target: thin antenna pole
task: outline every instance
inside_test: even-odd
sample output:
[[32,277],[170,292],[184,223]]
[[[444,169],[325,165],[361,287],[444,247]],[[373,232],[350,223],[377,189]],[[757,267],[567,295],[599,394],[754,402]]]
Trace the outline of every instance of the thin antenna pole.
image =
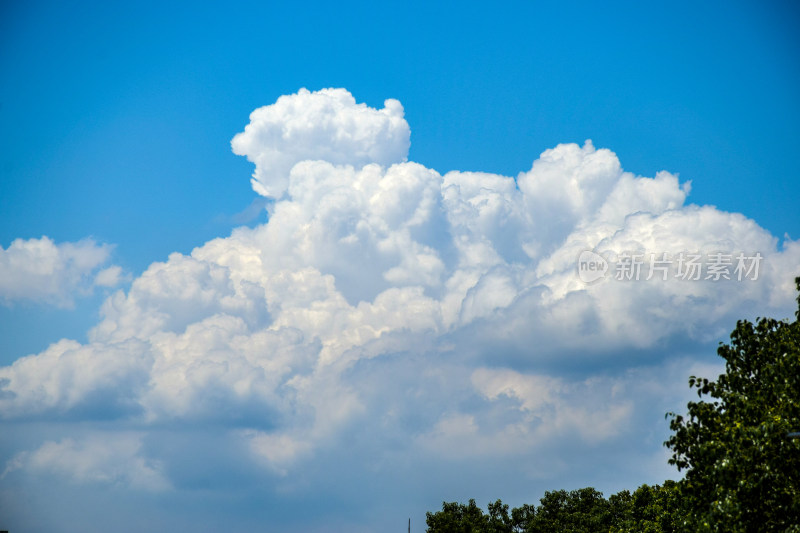
[[408,520],[408,533],[410,533],[410,517]]

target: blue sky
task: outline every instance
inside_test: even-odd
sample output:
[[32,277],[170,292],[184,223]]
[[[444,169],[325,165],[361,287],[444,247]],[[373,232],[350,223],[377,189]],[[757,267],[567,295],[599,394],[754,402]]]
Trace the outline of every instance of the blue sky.
[[[796,126],[800,121],[800,14],[792,2],[690,4],[511,2],[496,6],[474,3],[315,3],[136,4],[4,2],[0,8],[0,269],[0,384],[7,380],[0,415],[8,428],[0,439],[0,529],[79,530],[152,516],[157,531],[227,524],[230,530],[387,530],[411,516],[416,525],[443,500],[478,498],[534,503],[544,490],[592,485],[608,492],[675,475],[665,464],[663,413],[686,404],[685,378],[694,370],[717,371],[713,348],[742,316],[793,314],[791,280],[800,266]],[[579,284],[574,273],[578,248],[619,253],[634,242],[647,253],[717,250],[765,254],[762,277],[751,283]],[[184,353],[229,372],[192,381],[191,394],[171,396],[159,386],[192,369],[167,366],[168,353]],[[300,164],[288,185],[267,199],[249,185],[254,168],[267,184],[288,180],[290,165],[277,175],[277,152]],[[328,118],[338,126],[304,131],[296,143],[272,142],[266,131]],[[336,146],[354,123],[387,132]],[[581,432],[580,420],[606,419],[597,440]],[[101,516],[87,522],[84,501],[103,502]],[[374,184],[362,167],[372,161],[384,169]],[[251,122],[250,112],[271,105],[266,123]],[[250,369],[223,356],[249,353]],[[250,124],[238,153],[230,141]],[[330,322],[308,316],[332,308]],[[645,388],[664,376],[671,386]],[[12,364],[31,353],[29,368]],[[275,104],[285,94],[295,109]],[[608,410],[593,413],[589,399]]]

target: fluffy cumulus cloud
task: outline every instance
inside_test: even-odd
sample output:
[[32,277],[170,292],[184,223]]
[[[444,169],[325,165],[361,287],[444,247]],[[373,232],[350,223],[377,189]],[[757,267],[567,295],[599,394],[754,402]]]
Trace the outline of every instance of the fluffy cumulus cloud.
[[359,168],[372,162],[386,166],[406,160],[410,142],[410,129],[404,118],[403,106],[397,100],[387,99],[383,109],[377,110],[356,102],[353,96],[345,89],[327,89],[312,93],[305,89],[294,95],[281,97],[275,104],[256,109],[250,116],[250,124],[231,141],[235,154],[245,156],[257,166],[251,181],[254,190],[262,196],[281,197],[286,190],[290,171],[296,163],[306,160],[323,160],[338,165],[349,165]]
[[110,245],[97,243],[89,238],[75,243],[69,242],[57,244],[46,236],[39,239],[15,239],[6,250],[0,247],[0,301],[8,305],[21,301],[30,301],[52,304],[61,307],[69,307],[73,305],[75,297],[88,294],[95,287],[113,287],[119,284],[122,276],[121,268],[115,265],[102,268],[108,261],[112,250]]
[[[690,186],[666,171],[648,178],[625,172],[615,153],[590,143],[561,145],[545,151],[518,177],[454,171],[443,174],[407,160],[410,130],[399,102],[389,99],[380,111],[357,103],[346,90],[295,93],[253,112],[244,131],[232,140],[233,149],[256,164],[252,184],[257,193],[271,197],[268,224],[246,228],[150,266],[131,286],[108,297],[86,344],[65,340],[0,370],[0,414],[6,422],[72,421],[126,428],[127,434],[98,441],[97,433],[68,441],[55,436],[16,452],[6,470],[6,482],[22,472],[58,472],[80,482],[128,483],[141,489],[164,490],[181,485],[181,460],[165,446],[141,444],[166,428],[214,428],[230,454],[289,493],[310,486],[323,491],[328,473],[350,467],[365,476],[399,475],[410,465],[450,465],[462,472],[477,458],[507,465],[497,475],[521,472],[522,480],[544,476],[564,480],[584,466],[567,462],[562,453],[604,449],[613,465],[614,450],[635,441],[661,462],[661,439],[652,434],[676,399],[695,361],[690,346],[718,340],[739,318],[756,314],[790,316],[794,296],[791,282],[800,272],[800,242],[778,240],[745,216],[687,203]],[[57,294],[105,260],[106,248],[83,244],[96,255],[64,271],[47,295]],[[587,280],[578,260],[587,251],[604,270],[599,278]],[[6,255],[39,245],[52,251],[54,244],[46,241],[14,243]],[[430,466],[431,486],[442,488],[439,466]],[[95,282],[109,284],[114,275],[99,273]],[[490,476],[478,467],[475,480]],[[525,459],[529,469],[512,466]]]

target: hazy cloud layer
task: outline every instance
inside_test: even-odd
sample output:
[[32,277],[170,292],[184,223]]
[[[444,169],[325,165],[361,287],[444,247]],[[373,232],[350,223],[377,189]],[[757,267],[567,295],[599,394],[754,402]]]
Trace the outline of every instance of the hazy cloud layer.
[[121,485],[139,490],[154,491],[166,490],[170,486],[162,474],[158,463],[141,458],[138,454],[141,447],[141,439],[135,435],[124,433],[111,435],[97,435],[78,442],[72,439],[64,439],[59,442],[47,441],[36,450],[21,452],[10,460],[2,476],[6,476],[15,470],[23,469],[35,475],[54,476],[61,477],[80,484]]
[[[110,433],[135,427],[144,433],[106,440],[102,453],[94,453],[94,440],[50,440],[17,452],[7,468],[6,480],[20,471],[57,471],[79,481],[126,483],[138,489],[170,490],[179,476],[170,465],[175,458],[158,446],[141,447],[143,436],[166,427],[215,427],[229,448],[214,453],[242,453],[245,461],[289,493],[304,482],[325,491],[317,460],[349,465],[368,479],[390,470],[397,477],[408,463],[446,461],[465,469],[476,456],[507,465],[527,457],[522,479],[562,475],[574,468],[561,460],[562,450],[638,446],[660,461],[660,440],[642,435],[657,426],[695,364],[687,345],[712,341],[729,331],[737,319],[751,314],[789,316],[793,306],[792,279],[800,273],[800,242],[778,240],[745,216],[686,203],[689,185],[666,171],[648,179],[625,172],[613,151],[566,143],[545,151],[518,177],[456,171],[443,174],[406,160],[410,131],[399,102],[389,99],[380,111],[357,103],[346,90],[295,93],[253,112],[250,124],[232,142],[234,151],[254,162],[253,189],[272,198],[268,223],[211,241],[185,255],[174,253],[165,262],[153,263],[129,288],[108,298],[85,346],[66,339],[0,370],[0,416],[10,422],[33,420],[114,420]],[[94,257],[46,272],[64,272],[42,296],[59,301],[107,257],[107,248],[84,243],[81,253],[43,241],[14,241],[13,255],[36,245],[59,257]],[[587,285],[578,275],[578,256],[591,249],[610,263],[607,277]],[[682,253],[700,255],[701,279],[682,279],[675,260]],[[640,280],[614,279],[626,254],[641,254]],[[729,256],[728,280],[707,279],[716,252]],[[758,272],[737,280],[736,256],[759,259]],[[664,254],[673,262],[653,275],[646,261]],[[110,285],[113,275],[100,273],[94,283]],[[116,471],[117,453],[130,469]],[[70,468],[57,458],[76,457]]]
[[112,246],[105,244],[99,244],[89,238],[73,243],[69,242],[57,244],[46,236],[39,239],[15,239],[6,250],[0,247],[0,302],[8,305],[21,301],[30,301],[51,304],[61,307],[71,307],[76,296],[88,295],[94,287],[113,287],[119,284],[122,274],[121,268],[116,265],[101,269],[110,257]]

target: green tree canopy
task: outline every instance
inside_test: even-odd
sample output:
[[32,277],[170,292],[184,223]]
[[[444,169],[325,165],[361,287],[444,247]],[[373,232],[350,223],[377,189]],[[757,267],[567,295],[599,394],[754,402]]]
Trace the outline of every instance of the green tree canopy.
[[669,481],[662,486],[643,485],[632,494],[626,490],[613,495],[606,501],[602,493],[590,487],[571,491],[559,490],[546,492],[538,506],[526,504],[509,511],[509,506],[498,500],[488,505],[488,514],[484,514],[472,499],[468,504],[443,502],[441,511],[427,514],[428,533],[658,533],[673,533],[681,515],[678,509],[678,499],[677,483]]
[[[693,376],[688,381],[702,400],[689,403],[687,416],[671,414],[670,426],[674,433],[665,444],[673,451],[670,462],[686,472],[680,491],[689,511],[686,528],[696,531],[745,532],[756,531],[773,532],[800,531],[800,439],[790,437],[790,433],[800,431],[800,296],[798,296],[798,309],[794,323],[766,318],[758,319],[755,324],[745,320],[739,321],[731,336],[730,344],[721,344],[717,352],[726,362],[726,371],[714,381]],[[795,282],[800,292],[800,277]]]
[[488,526],[489,522],[488,518],[477,505],[474,499],[470,499],[467,505],[455,502],[443,502],[442,511],[435,513],[428,512],[426,515],[427,531],[434,533],[483,533],[488,531]]
[[553,531],[560,531],[574,533],[591,533],[597,531],[608,531],[610,524],[610,516],[608,503],[600,492],[592,488],[584,488],[568,492],[564,490],[546,492],[533,518],[529,523],[526,531],[533,533],[545,533]]

